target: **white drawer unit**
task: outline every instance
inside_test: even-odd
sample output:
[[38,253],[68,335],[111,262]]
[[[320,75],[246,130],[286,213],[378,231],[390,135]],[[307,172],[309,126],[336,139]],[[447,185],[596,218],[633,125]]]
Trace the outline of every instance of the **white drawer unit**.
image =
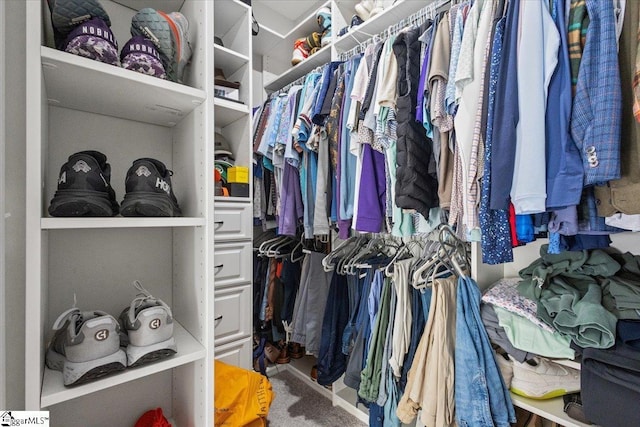
[[252,370],[252,340],[250,338],[241,341],[237,341],[221,346],[217,346],[215,350],[215,358],[227,364],[238,366],[242,368]]
[[216,202],[214,215],[215,219],[214,224],[215,242],[226,241],[246,240],[251,239],[252,233],[252,205],[248,204],[234,203]]
[[215,313],[214,326],[215,344],[217,345],[240,339],[246,337],[251,336],[251,285],[246,285],[228,288],[215,292],[214,301],[214,307]]
[[252,251],[251,242],[245,242],[216,244],[214,252],[214,262],[213,271],[216,288],[244,283],[251,282],[252,278]]

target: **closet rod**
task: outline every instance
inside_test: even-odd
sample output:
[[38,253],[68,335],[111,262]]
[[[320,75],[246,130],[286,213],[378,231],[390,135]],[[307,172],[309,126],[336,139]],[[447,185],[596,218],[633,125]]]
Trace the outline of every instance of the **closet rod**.
[[391,25],[381,32],[360,43],[353,48],[340,54],[339,57],[341,61],[345,61],[351,57],[357,54],[363,53],[369,45],[387,40],[390,37],[398,33],[410,25],[421,25],[428,18],[433,18],[438,9],[450,3],[453,0],[437,0],[408,16],[396,23]]
[[296,85],[300,85],[304,83],[308,75],[315,73],[320,73],[327,64],[323,64],[310,71],[306,74],[290,83],[275,91],[269,96],[271,97],[276,96],[287,92],[292,87]]

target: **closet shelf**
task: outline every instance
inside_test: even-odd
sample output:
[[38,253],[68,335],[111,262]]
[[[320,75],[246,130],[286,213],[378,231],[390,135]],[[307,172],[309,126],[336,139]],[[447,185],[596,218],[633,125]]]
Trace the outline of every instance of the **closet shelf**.
[[249,59],[247,56],[222,46],[215,45],[214,50],[214,61],[216,65],[216,68],[221,68],[226,76],[231,76],[242,67],[249,63]]
[[173,11],[179,11],[184,3],[185,0],[113,0],[114,2],[130,8],[134,10],[138,10],[149,7],[168,12]]
[[275,91],[304,76],[315,68],[323,65],[331,61],[331,45],[327,45],[317,52],[298,64],[294,66],[267,83],[264,86],[267,91]]
[[215,196],[214,199],[215,202],[224,202],[243,203],[248,204],[252,202],[252,198],[248,197],[235,197],[219,196]]
[[434,0],[429,0],[424,2],[409,0],[399,0],[383,12],[366,21],[362,24],[353,28],[346,34],[338,38],[334,43],[338,54],[345,52],[376,35],[410,15],[434,2]]
[[525,398],[511,392],[511,397],[514,405],[541,416],[546,419],[551,421],[556,422],[565,427],[588,427],[589,425],[580,422],[569,417],[563,410],[564,406],[563,398],[561,397],[545,400],[537,400]]
[[242,118],[249,114],[249,107],[244,104],[215,97],[214,101],[215,109],[215,127],[224,127]]
[[329,6],[331,2],[327,1],[314,8],[312,12],[304,18],[300,18],[299,23],[285,34],[264,25],[267,23],[260,23],[261,27],[258,36],[253,38],[253,53],[258,55],[271,56],[276,55],[281,52],[287,55],[290,61],[290,55],[293,50],[293,46],[296,39],[310,35],[313,32],[319,32],[319,27],[316,20],[317,10],[325,6]]
[[174,321],[174,337],[177,345],[178,353],[168,359],[136,368],[130,368],[118,373],[93,382],[73,387],[64,387],[62,377],[62,373],[45,367],[41,398],[41,407],[47,407],[77,398],[118,385],[193,362],[205,358],[206,354],[205,348],[178,323]]
[[156,217],[152,218],[148,217],[108,217],[110,218],[96,217],[62,218],[41,218],[41,229],[93,229],[116,228],[144,228],[167,227],[195,227],[204,226],[206,222],[205,218],[193,217],[186,217],[166,218]]
[[171,127],[175,125],[202,103],[206,97],[206,93],[202,90],[150,76],[42,46],[41,51],[41,59],[46,89],[46,96],[50,105],[148,123]]
[[[216,8],[214,16],[214,27],[215,35],[223,38],[244,16],[249,8],[249,6],[238,0],[230,0],[224,1],[224,7]],[[262,31],[262,25],[260,31]]]
[[368,423],[369,419],[369,414],[367,408],[362,405],[357,406],[358,398],[357,391],[343,384],[343,377],[333,384],[334,388],[338,386],[342,388],[334,389],[333,396],[333,404],[340,407],[365,423]]

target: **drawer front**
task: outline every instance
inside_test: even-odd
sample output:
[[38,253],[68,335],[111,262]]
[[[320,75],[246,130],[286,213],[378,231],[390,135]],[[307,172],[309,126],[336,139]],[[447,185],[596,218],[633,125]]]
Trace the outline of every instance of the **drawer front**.
[[215,348],[215,358],[223,362],[231,365],[238,366],[245,369],[252,370],[252,342],[250,338],[249,339],[243,340],[239,342],[235,342]]
[[222,290],[215,293],[214,304],[214,313],[215,317],[214,324],[215,344],[221,344],[251,336],[251,320],[252,316],[251,303],[251,285],[246,285]]
[[253,257],[252,252],[251,242],[246,242],[242,243],[231,243],[215,244],[214,255],[214,277],[215,287],[234,285],[245,283],[250,283],[252,280],[252,261]]
[[214,213],[215,221],[214,225],[215,241],[247,240],[252,238],[252,234],[253,226],[251,205],[245,205],[233,203],[216,202],[214,206]]

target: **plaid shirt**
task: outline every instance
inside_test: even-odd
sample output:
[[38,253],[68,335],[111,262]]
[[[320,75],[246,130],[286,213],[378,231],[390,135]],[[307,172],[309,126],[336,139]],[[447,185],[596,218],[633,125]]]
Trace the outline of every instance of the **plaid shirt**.
[[[585,0],[590,20],[582,57],[580,64],[571,119],[571,132],[575,142],[581,152],[585,174],[585,185],[591,185],[620,178],[621,91],[617,49],[615,19],[611,2],[598,0]],[[573,0],[570,7],[581,2]]]

